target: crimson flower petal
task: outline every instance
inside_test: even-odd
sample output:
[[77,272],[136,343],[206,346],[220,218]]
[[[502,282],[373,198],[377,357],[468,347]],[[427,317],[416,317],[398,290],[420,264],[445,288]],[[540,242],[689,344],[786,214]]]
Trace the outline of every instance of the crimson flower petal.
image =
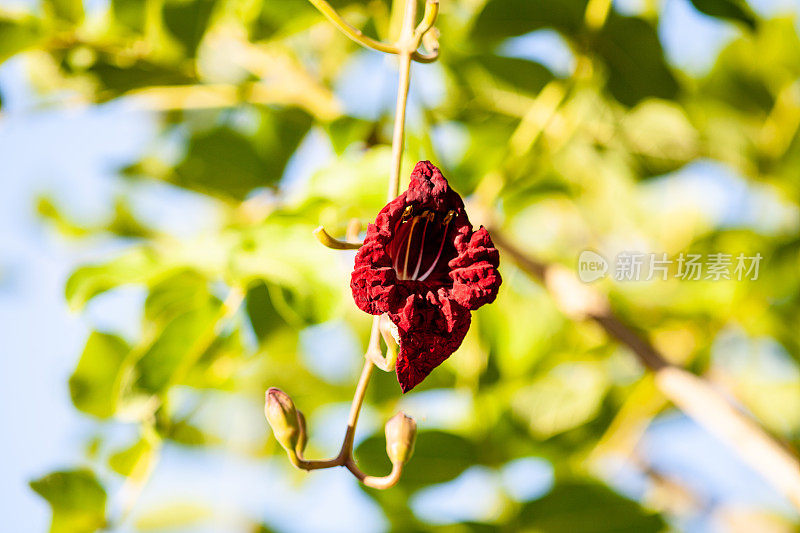
[[356,305],[368,314],[379,315],[386,313],[398,329],[400,346],[396,370],[403,393],[411,390],[459,347],[470,325],[470,311],[494,300],[502,280],[498,271],[499,255],[484,227],[474,231],[465,212],[463,202],[438,169],[428,161],[422,161],[415,166],[408,189],[385,206],[379,213],[374,224],[369,225],[364,245],[357,252],[351,280],[351,287]]

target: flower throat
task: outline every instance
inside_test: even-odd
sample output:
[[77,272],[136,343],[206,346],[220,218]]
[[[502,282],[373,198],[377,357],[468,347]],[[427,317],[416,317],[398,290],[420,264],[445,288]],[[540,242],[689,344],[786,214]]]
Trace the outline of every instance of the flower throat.
[[[435,212],[427,210],[418,215],[413,215],[413,206],[408,206],[403,213],[395,238],[396,245],[392,247],[394,252],[393,266],[399,280],[407,280],[424,281],[430,277],[442,259],[450,224],[455,215],[454,211],[448,211],[444,217],[438,220]],[[434,254],[435,248],[435,255],[429,265],[426,258]]]

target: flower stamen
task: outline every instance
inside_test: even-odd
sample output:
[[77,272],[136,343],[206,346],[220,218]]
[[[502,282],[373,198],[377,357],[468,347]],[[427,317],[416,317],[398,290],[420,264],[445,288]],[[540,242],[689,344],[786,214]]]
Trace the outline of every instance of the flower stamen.
[[425,241],[426,234],[428,225],[430,221],[434,218],[433,212],[427,211],[420,215],[426,219],[421,240],[419,256],[417,262],[415,270],[411,278],[412,280],[416,280],[420,270],[424,253]]
[[434,270],[439,261],[441,257],[445,241],[446,241],[449,228],[449,224],[453,218],[456,213],[452,210],[448,212],[443,221],[445,227],[444,227],[442,240],[440,244],[438,252],[433,262],[426,272],[419,278],[418,277],[419,281],[423,281],[427,279]]
[[408,264],[410,253],[410,247],[414,232],[415,227],[421,217],[417,216],[412,219],[412,222],[407,239],[404,265],[402,273],[402,279],[408,279]]

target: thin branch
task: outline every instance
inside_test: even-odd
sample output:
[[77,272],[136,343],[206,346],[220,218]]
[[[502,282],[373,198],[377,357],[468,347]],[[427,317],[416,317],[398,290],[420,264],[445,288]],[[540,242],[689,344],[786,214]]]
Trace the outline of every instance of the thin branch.
[[365,485],[373,488],[382,490],[390,488],[398,482],[401,476],[403,468],[403,463],[394,463],[391,472],[387,476],[379,477],[370,476],[361,471],[352,459],[344,464],[351,473]]
[[382,42],[365,35],[358,29],[349,24],[326,0],[309,0],[316,8],[349,38],[365,47],[385,53],[398,54],[397,48],[395,45]]
[[[342,449],[348,458],[352,455],[352,451],[356,428],[360,412],[366,392],[374,367],[371,361],[365,358],[365,362],[355,392],[348,419],[348,424]],[[380,317],[376,315],[373,319],[373,333],[370,338],[370,346],[367,350],[372,350],[379,342],[378,336],[374,332]]]
[[[402,55],[404,51],[397,43],[393,44],[383,42],[372,38],[366,35],[360,30],[351,25],[325,0],[309,0],[315,7],[350,39],[367,48],[385,53]],[[411,52],[411,59],[423,63],[428,63],[434,61],[438,58],[438,50],[425,55],[416,50],[424,34],[430,30],[438,16],[439,0],[427,0],[423,19],[416,31],[418,35],[415,48]],[[413,8],[416,14],[416,3]]]
[[599,324],[609,335],[628,347],[645,367],[654,373],[656,386],[669,400],[697,423],[729,446],[748,464],[788,498],[796,508],[800,509],[800,465],[796,456],[770,435],[751,418],[736,408],[707,381],[671,363],[645,338],[636,333],[613,314],[604,295],[592,287],[579,281],[573,274],[563,267],[543,263],[527,255],[506,239],[502,232],[494,227],[491,231],[494,242],[524,271],[544,284],[560,309],[572,319],[590,319]]
[[[369,357],[365,357],[365,363],[356,388],[349,415],[346,431],[340,451],[336,457],[326,460],[306,460],[299,454],[289,453],[289,457],[297,467],[306,470],[311,470],[328,468],[346,465],[352,461],[352,455],[355,432],[360,412],[374,366]],[[380,316],[374,316],[373,323],[367,353],[368,354],[376,349],[380,351],[379,338],[379,322]]]

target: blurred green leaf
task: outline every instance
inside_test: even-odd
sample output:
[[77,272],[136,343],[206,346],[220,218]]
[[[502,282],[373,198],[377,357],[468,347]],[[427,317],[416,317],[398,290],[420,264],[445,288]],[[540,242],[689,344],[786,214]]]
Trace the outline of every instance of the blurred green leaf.
[[[705,106],[711,102],[728,104],[731,109],[721,109],[720,119],[729,122],[722,127],[735,130],[729,134],[745,134],[746,128],[742,123],[733,123],[737,113],[752,114],[757,121],[774,108],[776,96],[780,88],[792,83],[800,76],[800,39],[791,18],[779,18],[759,23],[757,32],[732,42],[721,51],[708,76],[700,81],[701,95],[707,99]],[[715,137],[709,144],[714,150],[721,140]]]
[[267,165],[265,171],[269,179],[276,181],[281,178],[286,165],[314,123],[313,117],[302,109],[291,107],[282,108],[258,107],[260,122],[253,139],[257,150]]
[[86,413],[102,418],[110,417],[116,412],[119,401],[123,378],[124,362],[130,351],[128,344],[119,336],[94,331],[89,337],[77,366],[69,381],[70,392],[73,403],[78,409]]
[[619,495],[603,485],[587,482],[557,483],[549,494],[538,500],[528,503],[521,509],[517,520],[521,528],[546,533],[643,533],[664,531],[666,524],[659,515],[642,509],[638,504]]
[[120,61],[106,54],[99,54],[97,59],[87,71],[96,77],[100,85],[98,92],[99,101],[105,101],[119,96],[133,90],[154,86],[169,85],[182,85],[195,82],[195,78],[170,65],[164,65],[144,59],[138,59],[131,61]]
[[369,121],[347,116],[343,116],[325,125],[335,152],[340,156],[344,153],[346,149],[354,143],[365,143],[370,144],[370,137],[375,134],[376,124]]
[[[450,481],[474,464],[478,453],[474,443],[460,436],[439,431],[422,431],[417,436],[414,453],[404,468],[400,483],[404,486],[413,488]],[[386,453],[385,437],[381,434],[369,438],[362,442],[355,451],[355,455],[361,469],[373,475],[385,475],[392,469]]]
[[[345,223],[352,217],[371,222],[386,202],[385,179],[388,179],[388,171],[391,156],[389,146],[376,146],[364,152],[348,153],[312,175],[301,192],[301,199],[313,206],[317,202],[321,200],[335,209],[335,220]],[[330,231],[335,231],[330,228],[330,220],[318,220]]]
[[183,381],[189,386],[200,389],[206,389],[210,388],[230,390],[238,385],[236,381],[239,371],[247,362],[245,356],[248,354],[241,329],[237,328],[229,334],[218,335],[211,344],[191,367]]
[[163,9],[163,18],[165,26],[174,37],[183,45],[187,57],[194,57],[198,46],[207,29],[213,11],[217,0],[166,0]]
[[147,427],[142,437],[130,446],[114,453],[109,458],[109,467],[114,471],[123,476],[132,478],[137,481],[145,479],[150,470],[154,465],[159,443],[158,437],[153,430]]
[[710,16],[740,21],[752,29],[756,28],[756,20],[755,15],[749,5],[743,0],[690,0],[696,9]]
[[0,14],[0,63],[17,54],[35,46],[43,39],[45,35],[40,23],[38,20],[32,17],[5,18]]
[[137,377],[135,384],[136,388],[153,394],[161,392],[178,376],[178,371],[188,371],[205,350],[203,345],[204,339],[214,340],[208,337],[212,334],[220,303],[210,301],[199,308],[180,314],[167,323],[157,338],[136,363],[135,368]]
[[470,60],[478,64],[495,80],[499,81],[518,91],[535,95],[550,81],[554,79],[553,73],[546,67],[536,62],[520,58],[506,57],[489,54],[470,56]]
[[272,303],[269,289],[265,283],[259,280],[249,288],[246,299],[246,308],[247,314],[254,332],[259,340],[264,340],[277,328],[284,327],[286,323],[280,314],[275,308]]
[[114,205],[114,212],[112,218],[105,224],[88,225],[84,226],[72,220],[66,215],[62,211],[51,197],[44,195],[37,198],[36,211],[42,218],[55,225],[56,229],[65,236],[77,238],[95,234],[101,231],[107,231],[117,236],[129,238],[143,238],[153,235],[153,232],[138,220],[125,199],[121,197],[117,198]]
[[602,401],[608,386],[607,377],[598,366],[586,363],[565,363],[555,368],[548,373],[536,379],[533,384],[519,390],[512,404],[515,413],[528,422],[531,431],[539,438],[547,438],[578,426],[594,418],[599,412]]
[[[290,34],[300,31],[315,23],[319,23],[321,15],[310,2],[291,1],[287,2],[259,2],[257,6],[261,9],[251,24],[251,38],[254,42],[274,37],[276,33],[283,32]],[[360,0],[333,0],[329,2],[339,12],[353,4],[364,6]],[[385,9],[389,0],[379,0],[373,4],[377,8],[381,3]]]
[[551,27],[569,33],[576,33],[582,26],[587,0],[561,0],[557,1],[543,0],[489,0],[476,19],[471,32],[472,37],[478,40],[498,40],[527,33],[545,27]]
[[198,133],[190,139],[186,156],[176,167],[172,181],[180,186],[221,197],[242,200],[254,189],[261,187],[272,187],[277,184],[290,157],[311,125],[311,117],[299,109],[266,110],[260,115],[261,123],[255,136],[251,138],[229,127],[225,126]]
[[129,29],[139,33],[143,33],[145,29],[146,15],[146,10],[147,0],[111,0],[111,8],[115,20]]
[[209,286],[209,280],[200,273],[190,269],[179,268],[162,276],[155,280],[150,289],[144,305],[144,318],[151,323],[163,326],[176,317],[190,310],[200,308],[207,304],[212,298]]
[[349,274],[342,260],[318,242],[312,232],[315,226],[309,224],[309,219],[276,213],[260,226],[243,233],[241,246],[232,259],[233,268],[238,278],[249,284],[258,280],[265,281],[272,307],[287,323],[298,328],[330,319],[340,313],[347,294]]
[[648,97],[671,99],[677,95],[679,88],[678,83],[664,60],[662,48],[655,28],[647,21],[641,18],[621,16],[611,11],[602,29],[597,34],[594,47],[597,53],[608,67],[608,76],[607,87],[611,94],[623,104],[631,106]]
[[177,531],[186,530],[203,523],[214,518],[214,514],[208,504],[193,503],[181,501],[157,506],[136,512],[134,523],[137,532],[152,532],[163,533],[169,531]]
[[203,432],[200,428],[185,421],[178,421],[158,428],[160,435],[164,438],[181,445],[188,446],[200,446],[212,444],[216,441]]
[[97,295],[124,284],[142,283],[158,272],[165,265],[159,265],[158,257],[150,250],[143,248],[136,248],[104,264],[82,266],[75,270],[67,281],[65,291],[67,302],[71,308],[78,310],[84,307],[87,302]]
[[50,504],[52,511],[51,533],[86,533],[93,532],[104,527],[105,523],[106,492],[95,476],[93,472],[87,469],[54,472],[40,479],[30,482],[30,487]]
[[154,235],[153,231],[142,223],[136,216],[127,202],[124,198],[120,197],[115,200],[113,217],[104,228],[108,231],[123,238],[144,238]]
[[91,233],[91,228],[87,228],[77,224],[64,215],[51,197],[44,195],[37,198],[36,203],[36,210],[38,215],[43,219],[54,225],[57,230],[63,235],[71,237],[82,237]]
[[74,24],[81,22],[84,16],[84,9],[82,0],[43,0],[44,8],[50,11],[58,18]]
[[633,154],[639,158],[642,173],[646,175],[657,175],[666,173],[677,169],[698,155],[700,140],[697,132],[680,106],[675,103],[655,99],[642,101],[623,119],[622,126],[623,132]]

